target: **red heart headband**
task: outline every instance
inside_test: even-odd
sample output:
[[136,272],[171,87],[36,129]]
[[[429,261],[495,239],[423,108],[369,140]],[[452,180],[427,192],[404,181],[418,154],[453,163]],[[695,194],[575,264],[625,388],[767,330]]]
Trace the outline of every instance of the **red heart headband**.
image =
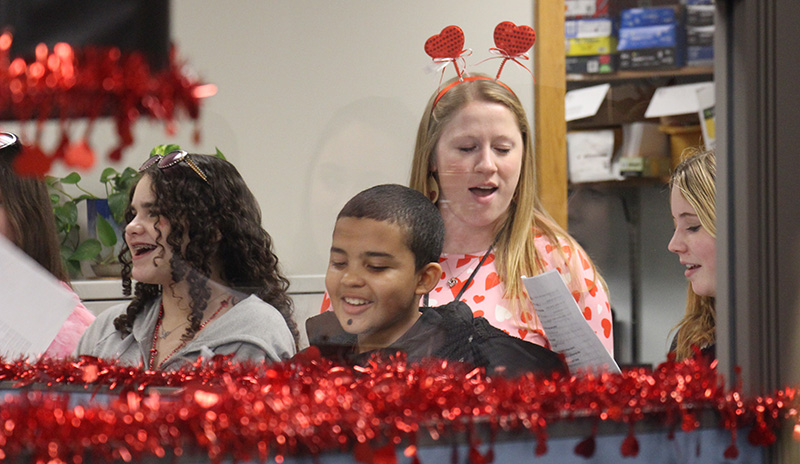
[[[480,76],[468,77],[465,61],[463,57],[470,54],[470,50],[464,49],[464,34],[460,27],[452,25],[443,29],[441,33],[430,37],[426,42],[424,48],[427,54],[432,57],[434,63],[443,63],[442,76],[447,63],[452,62],[459,80],[455,81],[440,91],[433,103],[434,108],[441,97],[454,86],[462,82],[489,78]],[[490,58],[504,58],[494,80],[510,91],[510,88],[498,80],[505,64],[509,60],[513,61],[527,70],[533,75],[531,70],[517,60],[520,59],[528,60],[526,53],[535,43],[535,31],[529,26],[517,26],[512,22],[506,21],[498,24],[494,31],[494,40],[496,47],[489,50],[498,56]],[[459,62],[463,64],[459,70]]]

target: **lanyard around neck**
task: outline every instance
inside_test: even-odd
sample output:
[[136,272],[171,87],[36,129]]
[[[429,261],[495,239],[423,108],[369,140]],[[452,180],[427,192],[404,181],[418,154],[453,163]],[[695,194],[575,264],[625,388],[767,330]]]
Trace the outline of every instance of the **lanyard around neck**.
[[[485,253],[476,267],[462,286],[459,292],[453,301],[459,301],[474,278],[478,271],[484,263],[493,249],[495,245],[499,238],[499,233],[498,235]],[[423,298],[424,306],[429,308],[429,295],[430,294],[426,293]]]

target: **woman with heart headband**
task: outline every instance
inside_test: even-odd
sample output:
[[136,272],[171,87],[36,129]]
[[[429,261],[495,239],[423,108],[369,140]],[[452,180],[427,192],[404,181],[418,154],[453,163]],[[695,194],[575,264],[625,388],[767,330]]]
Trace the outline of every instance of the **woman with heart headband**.
[[682,161],[675,169],[670,179],[671,195],[671,207],[675,230],[667,248],[679,257],[689,283],[687,300],[684,317],[672,330],[676,332],[669,351],[674,352],[678,361],[694,356],[696,347],[704,359],[712,362],[716,357],[715,346],[716,246],[715,180],[716,176],[715,152],[689,147],[682,154]]
[[[612,320],[605,282],[581,246],[547,214],[536,194],[532,136],[524,109],[514,92],[495,77],[469,76],[456,65],[458,76],[432,95],[423,113],[417,135],[410,186],[427,195],[437,205],[445,220],[446,232],[444,252],[440,261],[444,270],[439,284],[429,296],[430,306],[446,304],[458,295],[471,306],[475,314],[484,316],[498,327],[515,336],[546,346],[548,341],[520,279],[522,275],[533,276],[555,268],[562,274],[591,327],[608,351],[613,355]],[[495,28],[495,43],[502,62],[527,58],[524,54],[536,38],[531,28],[506,22]],[[463,35],[457,27],[451,26],[427,41],[425,50],[436,60],[458,63],[463,53]]]
[[137,280],[132,301],[112,307],[99,316],[81,339],[76,354],[116,359],[123,364],[143,365],[152,370],[174,370],[203,358],[228,354],[235,361],[276,361],[294,356],[299,334],[293,316],[293,304],[287,293],[288,281],[280,271],[269,234],[263,228],[260,208],[255,198],[234,166],[220,157],[192,154],[177,150],[164,155],[151,155],[140,168],[141,177],[131,190],[129,210],[126,214],[125,241],[121,253],[123,288],[126,294],[131,294],[131,280]]
[[45,352],[43,356],[60,358],[70,356],[77,345],[82,334],[95,318],[84,306],[68,284],[69,278],[62,262],[60,244],[57,236],[55,219],[47,186],[41,179],[18,175],[15,169],[22,146],[20,139],[14,134],[0,131],[0,234],[24,252],[60,281],[64,287],[72,293],[75,303],[75,307],[66,320]]

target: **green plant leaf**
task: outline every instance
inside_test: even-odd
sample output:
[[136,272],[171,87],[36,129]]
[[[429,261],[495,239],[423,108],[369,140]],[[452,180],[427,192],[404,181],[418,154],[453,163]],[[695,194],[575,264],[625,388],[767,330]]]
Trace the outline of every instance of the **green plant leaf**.
[[76,204],[87,199],[94,199],[98,198],[94,195],[88,194],[81,194],[80,196],[76,197],[71,201]]
[[80,244],[68,259],[69,260],[74,260],[81,261],[95,259],[100,253],[102,249],[102,245],[98,240],[90,238]]
[[76,184],[81,180],[81,176],[76,172],[73,172],[62,178],[60,178],[60,182],[64,184]]
[[54,207],[60,204],[61,200],[61,196],[55,193],[51,193],[50,195],[50,199],[51,203]]
[[98,215],[96,219],[97,223],[96,224],[97,234],[99,239],[102,244],[108,247],[113,247],[117,242],[117,237],[115,232],[113,228],[109,222],[102,216]]
[[138,180],[139,176],[138,171],[132,168],[126,167],[123,171],[118,177],[115,186],[115,190],[122,193],[127,197],[130,190],[134,183]]
[[74,278],[81,275],[81,270],[80,261],[76,260],[68,259],[64,260],[64,264],[67,271],[70,276]]
[[120,225],[124,224],[124,219],[125,211],[128,205],[128,195],[124,192],[114,192],[108,196],[108,203],[109,209],[115,222]]
[[58,220],[60,220],[67,224],[73,225],[77,224],[78,214],[78,210],[76,204],[70,201],[54,208],[54,212]]
[[114,177],[119,176],[119,172],[115,169],[112,167],[108,167],[102,171],[100,178],[100,182],[105,183],[109,182],[112,177]]
[[216,157],[223,160],[226,160],[226,158],[223,153],[218,149],[220,148],[215,147],[216,151]]
[[176,144],[168,144],[164,145],[159,145],[155,147],[151,150],[150,157],[154,156],[159,155],[163,156],[173,151],[180,150],[180,146]]

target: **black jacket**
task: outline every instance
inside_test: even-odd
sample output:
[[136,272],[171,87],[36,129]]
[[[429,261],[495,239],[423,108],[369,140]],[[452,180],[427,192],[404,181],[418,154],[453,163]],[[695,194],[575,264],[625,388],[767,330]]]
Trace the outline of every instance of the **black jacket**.
[[[421,314],[416,323],[394,343],[381,351],[391,354],[401,351],[406,353],[408,361],[414,362],[428,357],[465,362],[480,367],[485,367],[488,374],[499,374],[513,377],[529,372],[549,375],[553,372],[568,373],[567,368],[561,357],[546,348],[509,335],[493,326],[484,317],[475,317],[465,302],[457,301],[440,307],[420,308]],[[333,312],[326,312],[306,320],[306,328],[310,344],[319,348],[323,356],[354,364],[363,364],[373,352],[357,354],[357,336],[344,331]]]

